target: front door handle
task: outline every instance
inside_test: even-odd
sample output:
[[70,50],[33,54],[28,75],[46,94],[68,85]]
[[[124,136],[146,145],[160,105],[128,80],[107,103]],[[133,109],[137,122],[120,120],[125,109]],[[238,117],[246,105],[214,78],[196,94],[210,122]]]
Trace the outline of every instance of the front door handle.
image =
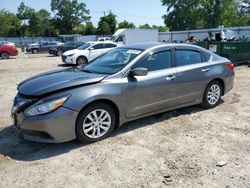
[[175,80],[176,77],[174,76],[169,76],[165,78],[167,79],[165,80],[171,81]]
[[207,72],[211,69],[209,68],[204,68],[200,70],[203,72]]

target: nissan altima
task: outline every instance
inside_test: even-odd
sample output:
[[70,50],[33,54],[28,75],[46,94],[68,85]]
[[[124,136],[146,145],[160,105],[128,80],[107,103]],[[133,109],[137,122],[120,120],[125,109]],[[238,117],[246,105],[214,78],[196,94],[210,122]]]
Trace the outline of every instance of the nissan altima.
[[192,105],[200,104],[206,108],[215,108],[220,102],[221,97],[233,88],[234,74],[234,65],[227,59],[219,56],[197,46],[184,44],[145,43],[119,47],[111,50],[95,59],[84,67],[62,69],[44,73],[32,77],[24,81],[18,85],[18,92],[14,100],[12,111],[15,126],[27,140],[53,143],[64,142],[77,139],[83,142],[95,142],[105,138],[111,134],[113,130],[126,122],[147,116]]

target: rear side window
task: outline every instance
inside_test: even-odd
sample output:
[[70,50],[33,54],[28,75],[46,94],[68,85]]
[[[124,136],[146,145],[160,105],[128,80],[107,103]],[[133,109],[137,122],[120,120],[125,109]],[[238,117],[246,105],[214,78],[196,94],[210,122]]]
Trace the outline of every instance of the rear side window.
[[199,51],[189,50],[176,50],[175,56],[176,58],[176,66],[178,67],[182,66],[195,64],[200,63],[202,63],[203,62],[201,54]]
[[172,54],[171,51],[164,51],[162,52],[158,52],[150,55],[146,57],[136,64],[135,68],[141,67],[149,69],[147,70],[149,71],[155,71],[170,68],[171,66],[172,57],[171,54]]
[[104,44],[100,43],[102,44],[97,44],[92,47],[95,49],[103,49],[104,48]]
[[117,47],[117,45],[109,43],[106,43],[105,46],[105,48],[113,48]]

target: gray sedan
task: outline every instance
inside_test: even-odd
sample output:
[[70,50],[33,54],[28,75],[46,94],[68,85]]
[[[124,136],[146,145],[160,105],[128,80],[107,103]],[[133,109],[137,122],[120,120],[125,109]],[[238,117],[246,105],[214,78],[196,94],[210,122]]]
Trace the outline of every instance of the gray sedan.
[[22,133],[25,139],[34,141],[56,143],[69,141],[77,138],[83,142],[94,142],[106,138],[117,127],[129,121],[159,113],[192,105],[201,104],[206,108],[212,108],[218,105],[222,96],[232,89],[234,78],[234,65],[227,59],[214,54],[202,48],[193,45],[179,44],[147,43],[134,45],[121,47],[111,50],[95,59],[86,66],[82,68],[72,68],[44,73],[30,78],[19,84],[18,89],[18,93],[15,98],[12,112],[15,127]]

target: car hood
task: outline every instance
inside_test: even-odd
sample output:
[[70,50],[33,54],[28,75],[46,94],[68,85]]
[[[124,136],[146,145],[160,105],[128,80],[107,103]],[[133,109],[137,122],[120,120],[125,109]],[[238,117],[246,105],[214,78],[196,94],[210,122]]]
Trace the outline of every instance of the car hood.
[[100,74],[86,73],[78,69],[74,68],[69,68],[71,69],[67,69],[52,71],[47,72],[36,75],[26,80],[25,80],[18,85],[18,92],[23,95],[35,97],[37,97],[51,93],[61,90],[68,89],[73,87],[82,86],[88,84],[93,84],[99,82],[104,79],[107,75]]

